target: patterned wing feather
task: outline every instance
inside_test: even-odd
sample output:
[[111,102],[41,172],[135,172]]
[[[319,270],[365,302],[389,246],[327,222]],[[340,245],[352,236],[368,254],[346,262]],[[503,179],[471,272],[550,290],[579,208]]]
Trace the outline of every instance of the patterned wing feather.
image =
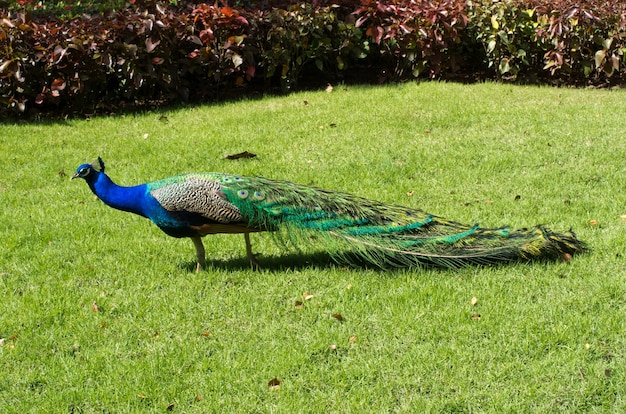
[[241,222],[243,218],[237,207],[227,201],[219,183],[208,178],[196,175],[179,176],[180,180],[170,180],[166,183],[154,182],[149,188],[149,192],[160,204],[163,208],[171,212],[194,213],[216,223],[224,223]]

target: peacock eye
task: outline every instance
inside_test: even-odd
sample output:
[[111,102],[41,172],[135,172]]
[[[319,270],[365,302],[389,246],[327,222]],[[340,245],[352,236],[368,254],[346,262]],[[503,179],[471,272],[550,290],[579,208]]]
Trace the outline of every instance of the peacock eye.
[[79,175],[82,177],[86,177],[89,173],[89,168],[85,167],[79,171]]

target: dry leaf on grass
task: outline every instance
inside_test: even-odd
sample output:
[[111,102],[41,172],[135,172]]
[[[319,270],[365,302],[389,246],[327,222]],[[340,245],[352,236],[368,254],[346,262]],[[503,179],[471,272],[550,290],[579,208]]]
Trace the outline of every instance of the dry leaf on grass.
[[256,154],[246,151],[244,151],[239,153],[233,154],[226,154],[225,153],[224,158],[230,160],[234,160],[244,158],[253,158],[257,156]]
[[280,388],[281,384],[281,382],[279,378],[272,378],[268,383],[268,388],[271,390],[276,390]]

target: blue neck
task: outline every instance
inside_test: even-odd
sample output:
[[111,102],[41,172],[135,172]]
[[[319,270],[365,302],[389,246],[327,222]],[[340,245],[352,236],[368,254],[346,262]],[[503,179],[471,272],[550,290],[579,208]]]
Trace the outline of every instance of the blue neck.
[[101,172],[96,172],[87,182],[93,193],[106,204],[116,209],[141,215],[147,218],[146,209],[144,203],[146,192],[146,185],[142,184],[137,186],[129,187],[120,186],[116,184],[105,174]]

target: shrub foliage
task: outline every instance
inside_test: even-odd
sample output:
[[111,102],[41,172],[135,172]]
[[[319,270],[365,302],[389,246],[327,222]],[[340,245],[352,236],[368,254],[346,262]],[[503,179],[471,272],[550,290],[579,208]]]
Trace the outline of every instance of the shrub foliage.
[[278,87],[287,91],[306,74],[318,73],[315,79],[327,79],[349,73],[354,67],[367,68],[381,79],[442,78],[480,74],[502,79],[543,80],[573,84],[623,82],[626,29],[626,6],[621,2],[554,0],[547,2],[532,0],[471,1],[467,0],[351,0],[300,2],[287,0],[234,2],[232,6],[186,2],[163,3],[136,1],[127,8],[76,15],[67,12],[71,7],[64,7],[61,14],[32,12],[24,0],[21,7],[5,8],[0,12],[0,105],[7,112],[16,114],[59,110],[65,113],[88,113],[126,103],[173,102],[213,98],[230,91]]

